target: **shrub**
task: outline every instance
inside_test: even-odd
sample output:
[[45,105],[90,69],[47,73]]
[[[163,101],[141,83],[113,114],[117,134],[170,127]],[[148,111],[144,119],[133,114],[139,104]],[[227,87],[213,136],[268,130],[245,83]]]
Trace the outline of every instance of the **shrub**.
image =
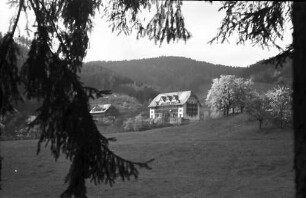
[[284,86],[279,86],[271,90],[266,93],[266,97],[268,98],[269,102],[269,107],[267,108],[269,112],[274,119],[275,121],[279,123],[281,128],[283,128],[284,124],[292,121],[292,104],[291,106],[292,100],[291,95],[292,91],[291,89]]
[[256,92],[253,92],[252,97],[250,97],[247,103],[246,107],[246,111],[252,118],[256,119],[259,123],[259,128],[262,129],[262,125],[264,121],[265,120],[269,118],[269,114],[267,110],[269,104],[268,97],[267,99],[266,95],[261,95]]

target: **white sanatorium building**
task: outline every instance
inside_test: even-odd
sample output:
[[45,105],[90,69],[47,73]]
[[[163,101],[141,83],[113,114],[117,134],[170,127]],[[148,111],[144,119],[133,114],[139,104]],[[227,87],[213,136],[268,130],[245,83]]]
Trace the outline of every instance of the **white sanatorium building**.
[[189,91],[182,91],[180,92],[162,93],[156,96],[152,101],[148,107],[150,108],[150,119],[161,118],[166,122],[175,123],[181,123],[182,119],[195,120],[200,120],[200,103],[197,97]]

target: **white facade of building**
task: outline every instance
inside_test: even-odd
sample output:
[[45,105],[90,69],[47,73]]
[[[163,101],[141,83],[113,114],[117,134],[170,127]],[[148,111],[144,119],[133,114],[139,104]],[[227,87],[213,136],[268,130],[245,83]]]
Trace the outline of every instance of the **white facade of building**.
[[169,120],[169,122],[176,122],[176,119],[200,120],[200,106],[201,106],[196,96],[191,93],[191,91],[183,91],[181,92],[161,93],[153,99],[149,106],[150,110],[150,118],[153,119],[160,117],[166,120]]

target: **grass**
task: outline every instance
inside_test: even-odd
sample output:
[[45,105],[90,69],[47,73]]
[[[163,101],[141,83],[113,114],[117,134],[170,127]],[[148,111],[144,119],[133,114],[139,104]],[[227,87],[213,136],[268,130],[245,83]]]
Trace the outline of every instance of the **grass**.
[[[108,137],[116,137],[118,141],[111,144],[111,149],[123,157],[137,161],[143,161],[154,158],[151,171],[141,170],[139,179],[126,182],[118,181],[112,188],[103,184],[96,186],[88,182],[88,197],[123,197],[191,198],[221,197],[228,198],[259,198],[282,197],[286,198],[294,197],[292,130],[271,129],[262,131],[258,131],[256,122],[248,121],[244,115],[236,115],[231,117],[198,122],[183,126],[158,129],[142,132],[107,134]],[[0,197],[34,197],[57,197],[65,190],[64,180],[69,168],[69,163],[62,157],[56,162],[51,158],[49,149],[42,149],[42,153],[36,157],[36,141],[26,140],[22,141],[13,141],[1,142],[1,151],[4,158],[3,165],[3,172],[2,191],[0,191]]]

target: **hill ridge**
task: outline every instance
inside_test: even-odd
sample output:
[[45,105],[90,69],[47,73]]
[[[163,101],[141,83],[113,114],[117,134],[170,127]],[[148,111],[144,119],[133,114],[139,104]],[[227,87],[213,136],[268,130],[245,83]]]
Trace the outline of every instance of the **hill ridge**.
[[202,85],[207,83],[211,84],[211,80],[218,77],[222,74],[234,74],[238,75],[243,68],[233,67],[231,66],[217,65],[203,61],[194,60],[190,58],[171,56],[163,56],[161,57],[132,60],[122,61],[97,61],[87,62],[84,66],[91,64],[99,65],[99,66],[110,70],[121,76],[127,77],[137,82],[141,82],[145,84],[153,87],[159,91],[186,90],[199,91]]

